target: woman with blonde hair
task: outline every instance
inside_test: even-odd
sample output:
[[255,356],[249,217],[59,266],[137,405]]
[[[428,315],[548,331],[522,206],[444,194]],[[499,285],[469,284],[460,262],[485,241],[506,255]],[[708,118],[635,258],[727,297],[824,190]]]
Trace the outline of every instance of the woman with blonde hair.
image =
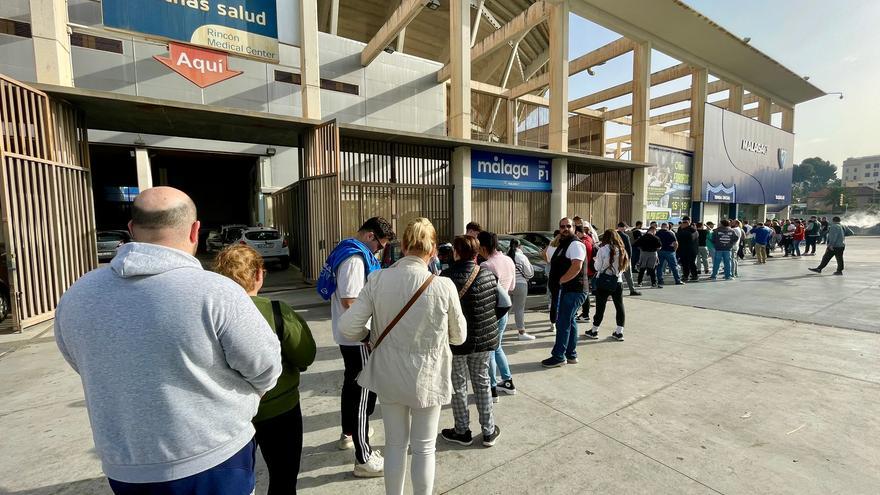
[[[408,225],[400,241],[404,257],[389,268],[370,274],[363,289],[355,302],[341,317],[338,327],[345,337],[354,340],[368,338],[373,351],[358,379],[359,385],[376,393],[381,404],[386,439],[385,472],[385,494],[402,494],[404,489],[408,445],[412,451],[412,477],[414,494],[430,494],[433,490],[435,466],[435,446],[441,406],[449,403],[452,395],[452,353],[449,345],[461,345],[466,339],[466,323],[459,300],[458,290],[451,279],[432,275],[427,266],[436,250],[436,231],[426,218],[417,218]],[[372,328],[368,331],[365,326],[372,317]]]
[[596,263],[596,287],[595,296],[596,310],[594,315],[592,328],[586,332],[586,337],[592,339],[598,338],[598,330],[602,322],[608,298],[611,297],[615,307],[617,327],[610,337],[618,341],[624,341],[623,333],[625,321],[625,315],[623,302],[622,273],[631,266],[623,242],[615,230],[607,229],[600,238],[601,243],[597,254]]
[[302,416],[299,401],[299,374],[313,363],[316,353],[316,345],[307,323],[286,303],[271,300],[257,295],[264,282],[265,271],[262,257],[252,248],[246,245],[234,244],[223,249],[215,259],[214,271],[231,279],[242,286],[280,339],[283,369],[275,387],[263,396],[253,421],[256,432],[255,438],[266,463],[269,473],[268,495],[295,493],[301,458],[303,438]]

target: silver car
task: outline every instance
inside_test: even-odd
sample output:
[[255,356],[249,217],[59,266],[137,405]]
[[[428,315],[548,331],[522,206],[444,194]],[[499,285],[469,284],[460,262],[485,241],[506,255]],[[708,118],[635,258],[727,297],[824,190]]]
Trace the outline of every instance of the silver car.
[[97,248],[99,261],[108,261],[114,258],[117,253],[119,247],[131,241],[131,236],[127,231],[121,230],[109,230],[107,231],[99,231],[97,234]]

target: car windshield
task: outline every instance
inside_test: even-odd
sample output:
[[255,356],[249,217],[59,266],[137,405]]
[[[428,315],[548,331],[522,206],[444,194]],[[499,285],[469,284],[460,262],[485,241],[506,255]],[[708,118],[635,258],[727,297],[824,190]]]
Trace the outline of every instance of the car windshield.
[[265,230],[261,231],[256,231],[246,232],[245,235],[246,239],[254,241],[263,241],[276,240],[280,239],[280,234],[278,231],[270,230]]
[[99,232],[97,235],[97,242],[116,242],[125,240],[125,236],[123,234],[114,232]]
[[[541,254],[541,249],[535,245],[528,241],[524,239],[518,239],[520,243],[520,246],[524,254]],[[511,238],[498,238],[498,246],[501,251],[505,253],[509,250]]]

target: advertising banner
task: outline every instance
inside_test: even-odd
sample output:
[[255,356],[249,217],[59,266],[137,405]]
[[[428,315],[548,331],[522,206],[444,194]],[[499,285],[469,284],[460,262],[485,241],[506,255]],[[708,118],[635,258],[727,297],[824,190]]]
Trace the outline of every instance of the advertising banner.
[[102,0],[103,20],[105,27],[146,34],[277,63],[279,59],[276,0]]
[[704,201],[716,203],[769,204],[791,204],[794,135],[774,127],[712,105],[707,103],[705,110],[704,141],[701,190],[699,195]]
[[653,145],[650,144],[648,162],[655,165],[647,169],[648,180],[647,205],[647,220],[652,221],[677,223],[683,216],[688,215],[691,207],[691,184],[693,168],[693,154],[685,151]]
[[512,155],[476,150],[471,150],[471,156],[472,166],[471,171],[472,187],[487,189],[509,189],[535,191],[551,191],[551,160],[527,156]]

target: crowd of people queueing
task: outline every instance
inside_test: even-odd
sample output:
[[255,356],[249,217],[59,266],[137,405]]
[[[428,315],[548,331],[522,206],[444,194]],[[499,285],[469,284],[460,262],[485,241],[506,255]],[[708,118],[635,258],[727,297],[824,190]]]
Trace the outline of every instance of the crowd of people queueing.
[[[199,242],[196,207],[185,193],[167,186],[143,190],[134,201],[129,229],[135,241],[121,246],[112,263],[80,278],[63,296],[56,310],[55,339],[64,359],[80,374],[97,453],[112,490],[118,494],[251,494],[255,486],[254,465],[257,445],[268,467],[270,495],[295,493],[303,442],[303,421],[299,398],[300,375],[316,358],[316,344],[306,321],[286,304],[258,296],[266,273],[258,252],[239,243],[223,249],[208,272],[194,256]],[[385,218],[367,219],[354,237],[341,241],[329,254],[318,281],[318,293],[330,301],[332,334],[343,361],[338,449],[353,450],[355,477],[384,477],[386,494],[404,493],[408,447],[412,454],[412,492],[425,495],[433,492],[436,441],[442,405],[452,404],[453,424],[438,433],[444,440],[466,446],[473,444],[468,404],[468,381],[473,391],[483,447],[495,446],[501,433],[493,409],[500,393],[517,394],[502,343],[510,311],[520,340],[535,339],[525,330],[524,311],[531,266],[514,241],[506,254],[499,251],[497,235],[472,222],[452,243],[454,263],[440,273],[433,269],[438,250],[436,229],[427,218],[417,218],[408,224],[400,239],[403,258],[383,270],[376,256],[397,236]],[[578,321],[589,320],[589,292],[595,294],[596,309],[586,339],[597,339],[609,298],[616,308],[616,325],[609,338],[624,341],[623,280],[633,295],[639,295],[631,273],[636,266],[639,287],[647,271],[653,286],[662,287],[664,270],[669,267],[677,284],[696,279],[712,258],[712,280],[723,264],[725,278],[736,277],[736,255],[747,238],[760,261],[780,235],[789,255],[798,256],[801,235],[829,245],[819,271],[836,255],[841,274],[844,231],[836,216],[824,236],[815,219],[749,227],[736,220],[693,224],[685,217],[675,230],[668,224],[628,227],[623,223],[599,234],[579,217],[560,219],[558,233],[544,254],[549,266],[550,329],[556,337],[544,368],[578,364]],[[385,456],[372,447],[369,420],[378,399],[381,404],[385,435]]]

